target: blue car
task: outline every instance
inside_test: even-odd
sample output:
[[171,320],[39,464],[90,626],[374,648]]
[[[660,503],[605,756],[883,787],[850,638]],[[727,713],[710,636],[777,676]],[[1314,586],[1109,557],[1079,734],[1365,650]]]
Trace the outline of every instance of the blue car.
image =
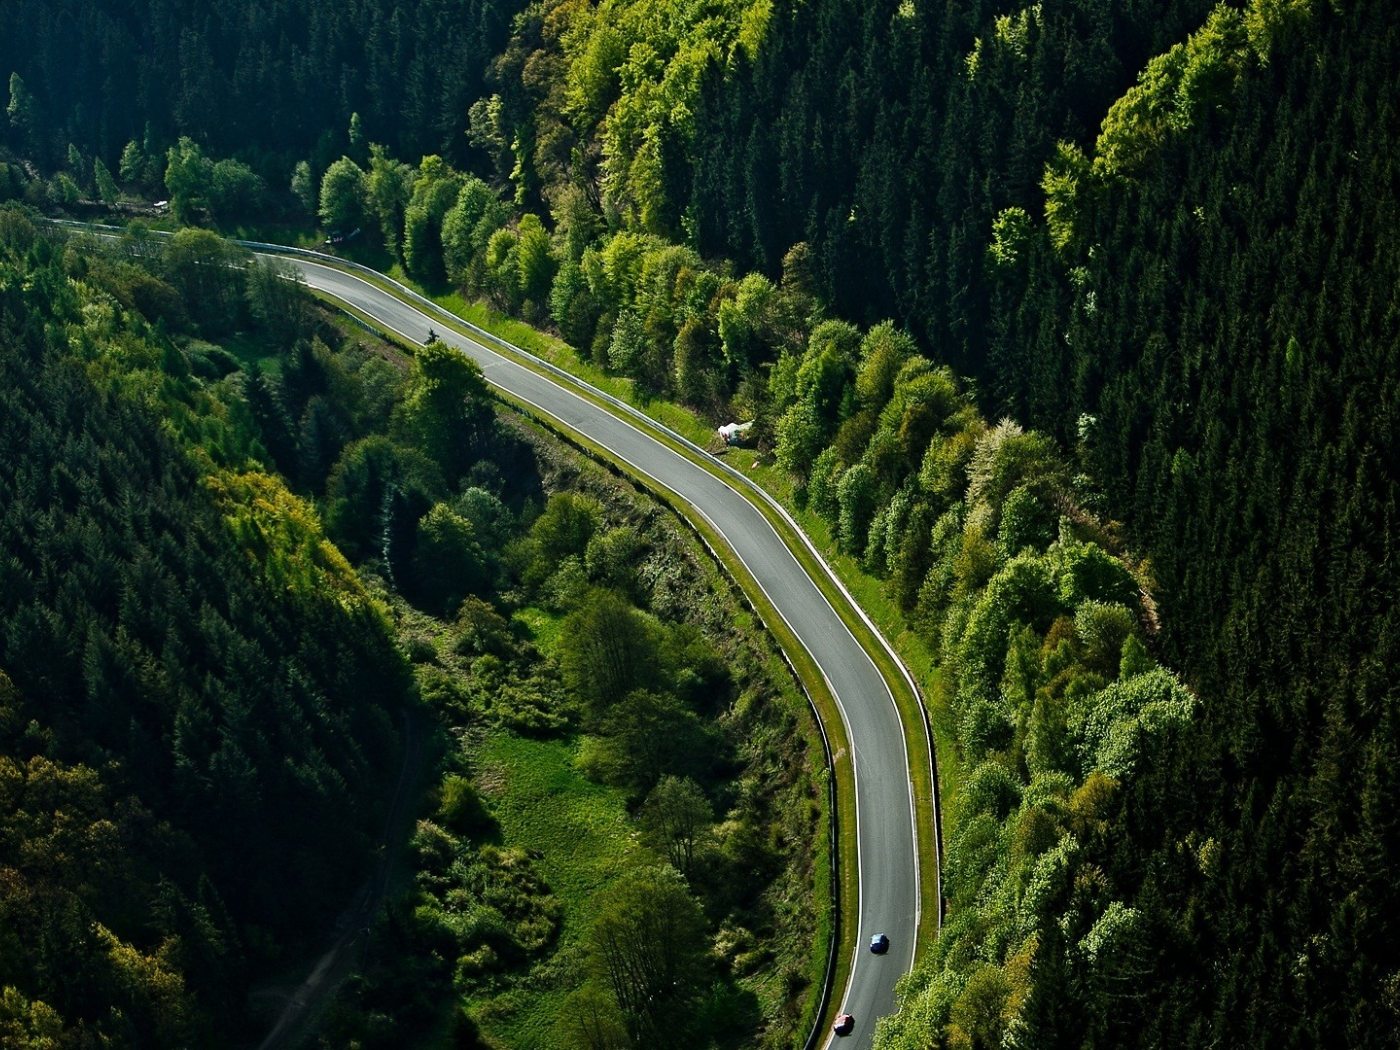
[[875,954],[883,954],[887,952],[890,944],[888,936],[882,933],[872,937],[870,944],[870,951]]

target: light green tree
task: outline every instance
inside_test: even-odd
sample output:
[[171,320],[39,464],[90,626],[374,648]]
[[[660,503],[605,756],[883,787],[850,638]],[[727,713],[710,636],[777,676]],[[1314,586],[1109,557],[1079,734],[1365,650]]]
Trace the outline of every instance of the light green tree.
[[485,253],[492,236],[509,218],[508,208],[482,180],[470,175],[465,177],[455,203],[443,218],[441,238],[447,274],[449,280],[475,288],[480,286],[485,270]]
[[153,169],[158,165],[139,140],[131,139],[124,148],[119,163],[118,176],[123,184],[145,190],[151,189],[154,182]]
[[320,191],[319,216],[323,227],[329,230],[349,231],[362,225],[366,214],[366,196],[365,173],[354,161],[347,157],[343,157],[329,166],[322,179]]
[[540,219],[532,213],[526,213],[519,222],[518,268],[520,293],[528,313],[538,313],[547,303],[557,266],[549,233],[544,228]]
[[18,136],[20,149],[31,155],[36,145],[35,138],[39,124],[38,105],[19,74],[16,72],[11,75],[9,82],[10,97],[7,110],[10,125]]
[[590,966],[611,992],[634,1048],[675,1045],[686,1026],[687,1009],[703,985],[705,936],[704,916],[679,873],[670,867],[637,869],[626,874],[594,897],[595,920],[588,937]]
[[688,878],[692,875],[696,858],[712,828],[714,816],[711,805],[697,784],[692,779],[664,776],[648,795],[639,815],[643,842],[667,858],[670,864]]
[[478,365],[459,351],[435,340],[416,352],[400,417],[402,427],[437,464],[451,483],[462,476],[476,457],[479,443],[485,438],[492,420],[488,388]]
[[97,156],[94,160],[94,182],[101,200],[109,207],[115,206],[119,198],[119,189],[110,171],[101,158]]
[[214,178],[214,165],[192,139],[183,136],[168,152],[165,179],[172,214],[180,223],[187,224],[193,222],[198,214],[208,209]]
[[838,535],[842,549],[858,557],[864,557],[870,526],[878,507],[878,487],[873,472],[864,464],[857,464],[843,475],[837,489],[839,512]]
[[314,212],[316,204],[315,195],[315,184],[309,162],[305,160],[297,161],[293,169],[289,187],[293,195],[307,214]]
[[403,237],[402,254],[405,267],[411,274],[431,280],[440,280],[445,274],[443,263],[442,227],[445,217],[455,204],[466,180],[437,155],[423,157],[413,182],[411,197],[403,215]]
[[413,168],[389,156],[385,147],[377,143],[369,145],[369,166],[366,176],[366,205],[368,213],[377,221],[384,246],[395,256],[399,256],[404,233],[405,211],[413,194]]

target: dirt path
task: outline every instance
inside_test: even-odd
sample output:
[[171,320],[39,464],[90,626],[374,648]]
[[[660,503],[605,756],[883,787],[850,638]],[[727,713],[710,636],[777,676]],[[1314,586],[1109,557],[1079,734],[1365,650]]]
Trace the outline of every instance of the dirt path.
[[372,922],[382,904],[390,883],[396,857],[407,838],[412,811],[413,786],[420,776],[425,753],[424,732],[415,713],[403,712],[404,742],[402,764],[379,849],[380,858],[374,873],[337,921],[334,938],[300,985],[264,987],[251,993],[250,1000],[280,999],[284,1004],[276,1022],[257,1050],[294,1050],[313,1030],[341,984],[358,969],[370,940]]

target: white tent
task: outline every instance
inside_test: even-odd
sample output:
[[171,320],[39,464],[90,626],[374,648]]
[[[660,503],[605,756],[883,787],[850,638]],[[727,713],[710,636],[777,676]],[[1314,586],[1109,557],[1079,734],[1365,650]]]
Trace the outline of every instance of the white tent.
[[741,444],[746,434],[753,425],[752,421],[743,424],[732,423],[719,427],[718,432],[727,445],[736,445]]

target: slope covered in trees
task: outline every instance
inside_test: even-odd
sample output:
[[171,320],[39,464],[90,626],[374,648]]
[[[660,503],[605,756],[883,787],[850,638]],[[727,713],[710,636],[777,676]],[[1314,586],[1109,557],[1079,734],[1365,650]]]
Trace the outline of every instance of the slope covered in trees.
[[[1391,951],[1400,847],[1394,820],[1397,691],[1387,670],[1396,660],[1394,556],[1400,334],[1395,325],[1395,129],[1384,115],[1400,91],[1390,54],[1400,37],[1387,4],[1262,4],[1241,19],[1223,11],[1188,41],[1147,68],[1141,86],[1110,110],[1079,186],[1066,199],[1072,234],[1060,249],[1071,279],[1056,317],[1070,352],[1031,336],[1022,317],[1007,332],[1009,374],[1032,375],[1048,397],[1019,393],[1049,425],[1066,426],[1065,404],[1093,414],[1085,448],[1112,506],[1153,562],[1163,608],[1163,651],[1208,700],[1200,730],[1127,816],[1154,848],[1142,894],[1164,902],[1163,945],[1151,973],[1164,995],[1135,1006],[1144,1022],[1144,1043],[1185,1038],[1306,1046],[1342,1037],[1350,1045],[1383,1045],[1393,1036],[1397,972]],[[1179,842],[1219,843],[1218,869],[1198,886]],[[1050,278],[1034,265],[1022,297],[1036,299]],[[1210,981],[1203,960],[1228,959]],[[1199,785],[1181,806],[1178,784]]]
[[[328,226],[362,225],[413,277],[451,284],[556,328],[600,365],[725,420],[744,417],[849,553],[883,576],[917,631],[959,671],[960,607],[1017,557],[997,547],[1006,516],[1040,545],[1019,572],[1042,580],[1064,516],[1074,530],[1118,518],[1095,537],[1116,559],[1128,545],[1157,605],[1138,608],[1152,655],[1177,671],[1200,703],[1144,766],[1099,798],[1092,826],[1063,797],[1053,804],[1018,758],[1016,711],[1066,687],[1059,645],[1080,661],[1083,633],[1024,610],[1002,638],[1025,671],[1019,694],[988,672],[981,703],[958,708],[960,749],[1001,756],[1029,793],[996,803],[997,832],[974,810],[951,823],[950,848],[979,820],[988,850],[969,885],[1000,887],[987,901],[968,889],[954,912],[1005,918],[1037,842],[1070,833],[1098,872],[1082,889],[1112,885],[1129,967],[1082,1001],[1083,974],[984,939],[984,979],[949,954],[936,963],[967,983],[938,985],[930,970],[909,986],[931,1041],[987,1042],[998,1030],[974,1025],[973,1000],[1011,1027],[1023,1008],[1074,999],[1078,1012],[1034,1014],[1044,1037],[1071,1039],[1078,1024],[1115,1041],[1309,1044],[1341,1032],[1350,1044],[1382,1043],[1394,1024],[1397,973],[1388,961],[1400,861],[1395,829],[1394,548],[1396,408],[1394,99],[1395,17],[1382,0],[975,3],[583,3],[549,0],[523,8],[477,102],[456,118],[492,163],[467,175],[459,153],[444,160],[368,147],[332,165],[318,198]],[[1015,471],[1039,480],[1025,492],[975,489],[975,458],[1008,413],[1041,434],[1002,432]],[[11,146],[38,109],[11,85]],[[1112,688],[1113,667],[1100,658],[1090,696]],[[10,166],[0,192],[18,195],[29,176]],[[1113,954],[1084,930],[1074,950]],[[975,380],[976,397],[963,397],[955,373]],[[1025,818],[1027,843],[1007,828]]]
[[[314,511],[247,458],[249,444],[219,443],[232,429],[218,416],[201,421],[209,439],[202,465],[189,458],[179,422],[204,406],[183,352],[123,301],[150,292],[178,302],[172,289],[129,268],[92,271],[13,212],[0,213],[0,505],[0,667],[3,671],[3,966],[6,1035],[80,1046],[105,1037],[123,1045],[174,1046],[219,1041],[221,1028],[240,1017],[246,979],[325,924],[366,874],[394,767],[399,712],[408,697],[408,672],[381,614],[319,528]],[[217,374],[218,362],[201,357],[197,366]]]
[[[470,2],[375,0],[367,3],[243,2],[195,3],[188,0],[144,0],[140,3],[16,0],[0,12],[0,68],[19,76],[24,89],[22,118],[9,129],[15,149],[44,166],[62,160],[71,142],[87,157],[100,157],[113,172],[129,141],[159,153],[185,134],[222,157],[237,153],[283,187],[295,161],[310,158],[318,174],[346,146],[360,151],[369,139],[386,142],[405,154],[445,151],[460,159],[470,147],[461,132],[463,114],[482,93],[485,66],[502,46],[517,5],[509,0],[474,0]],[[352,113],[359,116],[351,132],[365,138],[347,142]]]

